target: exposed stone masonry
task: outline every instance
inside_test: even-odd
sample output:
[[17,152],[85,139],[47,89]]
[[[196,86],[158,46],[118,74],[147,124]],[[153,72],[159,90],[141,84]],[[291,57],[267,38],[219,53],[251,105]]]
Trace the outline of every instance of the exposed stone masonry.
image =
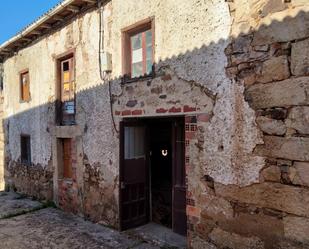
[[53,191],[52,193],[53,185],[53,172],[50,164],[48,168],[44,168],[40,165],[32,165],[30,166],[22,164],[18,162],[11,162],[7,157],[5,161],[11,163],[6,163],[5,168],[6,172],[10,175],[10,179],[6,183],[6,190],[16,191],[33,197],[40,200],[46,200],[53,201]]
[[[189,220],[193,236],[199,236],[193,240],[192,247],[199,245],[213,247],[205,242],[201,242],[200,238],[215,244],[220,248],[307,248],[309,244],[308,236],[309,232],[309,199],[308,178],[309,166],[309,69],[308,65],[309,43],[309,35],[305,32],[299,33],[295,24],[296,20],[306,26],[309,15],[301,11],[296,17],[285,19],[281,26],[274,24],[270,24],[253,32],[235,37],[232,42],[226,49],[226,54],[229,62],[226,71],[233,83],[243,85],[245,97],[251,107],[256,111],[256,122],[263,135],[263,144],[257,145],[253,154],[266,158],[265,165],[260,172],[260,183],[244,187],[240,187],[236,185],[225,185],[215,182],[209,177],[205,177],[205,192],[199,198],[204,204],[205,208],[201,210],[188,210],[192,215]],[[289,35],[283,38],[282,33],[286,34],[285,30],[290,30]],[[278,28],[275,32],[271,32],[274,27]],[[282,17],[287,13],[281,12]],[[235,3],[231,3],[232,9]]]
[[[86,217],[98,223],[115,227],[119,226],[118,225],[118,219],[115,215],[117,212],[114,205],[116,201],[113,197],[113,192],[117,185],[117,177],[113,185],[108,185],[104,184],[104,177],[100,171],[101,165],[90,165],[86,155],[84,158],[85,169],[84,180],[84,186],[83,207],[83,212]],[[106,203],[102,203],[102,199],[106,199]],[[95,208],[96,212],[92,212]]]

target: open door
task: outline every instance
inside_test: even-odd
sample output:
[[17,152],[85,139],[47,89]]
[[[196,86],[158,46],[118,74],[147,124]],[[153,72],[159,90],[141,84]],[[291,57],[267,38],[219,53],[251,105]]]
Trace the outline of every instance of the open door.
[[147,137],[146,126],[141,123],[130,123],[122,122],[121,127],[121,132],[120,151],[121,155],[120,176],[120,224],[121,230],[124,230],[146,224],[149,220],[149,201],[148,194],[149,190],[148,183],[148,169],[147,165],[148,157],[146,138]]
[[184,126],[184,122],[182,119],[178,119],[173,122],[173,156],[173,220],[173,231],[179,234],[186,236],[187,230],[186,202],[186,195],[185,172],[184,158],[185,152],[185,143]]

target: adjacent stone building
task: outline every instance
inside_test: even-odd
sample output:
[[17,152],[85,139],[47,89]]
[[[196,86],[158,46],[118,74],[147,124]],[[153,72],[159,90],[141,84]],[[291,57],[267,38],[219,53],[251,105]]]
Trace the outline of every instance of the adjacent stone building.
[[127,1],[65,0],[0,47],[1,116],[3,123],[0,132],[0,151],[3,155],[0,171],[6,189],[24,193],[39,199],[52,200],[62,209],[121,230],[128,229],[152,221],[168,227],[187,237],[188,248],[309,248],[309,7],[308,0],[234,0],[230,1],[182,0],[133,0]]

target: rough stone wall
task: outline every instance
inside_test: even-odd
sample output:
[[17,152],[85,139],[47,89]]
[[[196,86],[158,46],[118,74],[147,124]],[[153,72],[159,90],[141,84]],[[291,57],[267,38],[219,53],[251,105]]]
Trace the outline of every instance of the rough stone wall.
[[[240,171],[236,178],[241,182],[233,182],[220,179],[207,169],[201,192],[197,195],[189,192],[195,207],[188,209],[191,235],[191,247],[197,248],[307,248],[309,228],[308,215],[308,174],[309,170],[308,105],[309,76],[308,72],[309,5],[308,1],[293,1],[286,3],[279,1],[236,0],[229,3],[233,23],[231,31],[232,41],[225,51],[228,59],[228,64],[226,71],[233,84],[241,88],[251,111],[255,118],[251,121],[258,125],[260,141],[256,146],[251,147],[253,154],[258,157],[254,161],[262,160],[266,162],[260,167],[256,168],[254,181],[244,184],[240,181],[245,177],[246,171]],[[238,153],[245,150],[239,150],[235,155],[235,167],[239,162]],[[197,128],[197,142],[204,131]],[[243,123],[243,116],[249,112],[242,112],[237,119]],[[235,129],[241,131],[242,127]],[[246,139],[246,134],[242,137]]]
[[[49,162],[48,166],[44,167],[40,165],[33,165],[29,166],[16,162],[12,162],[14,163],[10,163],[10,166],[6,165],[7,173],[10,176],[9,179],[5,179],[6,190],[15,191],[25,194],[40,200],[53,200],[53,173],[51,169],[51,163]],[[6,159],[8,162],[9,160],[7,157]]]

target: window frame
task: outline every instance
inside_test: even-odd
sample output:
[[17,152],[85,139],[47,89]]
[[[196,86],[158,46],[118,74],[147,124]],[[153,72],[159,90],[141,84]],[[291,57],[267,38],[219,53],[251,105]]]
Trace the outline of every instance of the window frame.
[[[20,91],[19,89],[20,95],[20,103],[27,103],[31,101],[31,97],[30,84],[30,73],[28,68],[26,69],[25,69],[19,72],[19,87]],[[28,99],[25,99],[24,97],[23,80],[23,75],[26,75],[24,74],[28,74],[28,90],[29,94]]]
[[[25,165],[30,166],[32,161],[31,149],[31,136],[28,134],[22,134],[24,133],[20,134],[20,156],[21,164]],[[26,139],[27,144],[24,146],[23,145],[23,139]],[[23,153],[23,147],[27,147],[27,151]],[[23,156],[26,152],[27,158],[28,159],[24,159]]]
[[[55,57],[56,63],[56,76],[57,74],[56,81],[56,110],[55,115],[56,113],[55,119],[56,125],[63,126],[69,126],[76,125],[76,70],[75,53],[75,49],[73,48],[64,53],[61,54]],[[74,88],[74,115],[72,115],[74,120],[73,122],[69,124],[65,124],[63,118],[63,112],[62,107],[63,109],[62,103],[63,91],[62,70],[62,63],[68,60],[72,60],[71,66],[72,66],[69,71],[71,72],[71,76],[75,85]]]
[[[135,82],[141,80],[151,79],[155,77],[155,69],[154,65],[155,59],[154,61],[155,55],[155,21],[154,17],[150,17],[127,27],[121,30],[122,34],[122,75],[123,75],[122,79],[122,83],[128,83]],[[132,54],[131,41],[131,37],[137,34],[144,32],[150,30],[152,34],[152,70],[150,74],[147,74],[136,77],[131,77],[132,73]],[[147,63],[146,62],[143,57],[143,63]]]

